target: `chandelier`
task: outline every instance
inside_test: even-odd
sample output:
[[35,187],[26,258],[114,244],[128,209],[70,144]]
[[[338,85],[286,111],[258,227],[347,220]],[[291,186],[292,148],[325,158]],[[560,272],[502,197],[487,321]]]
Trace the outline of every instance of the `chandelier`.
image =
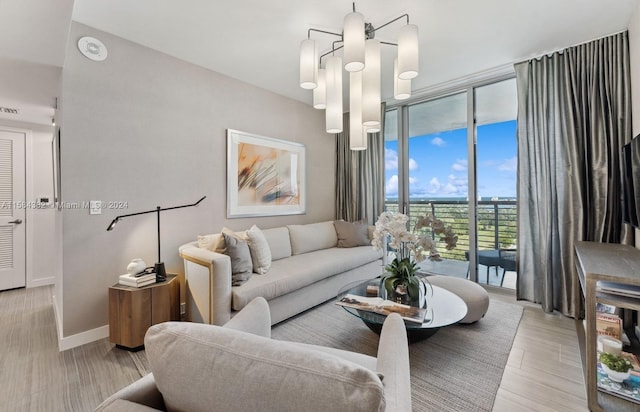
[[[353,11],[345,16],[342,34],[310,28],[306,39],[302,41],[300,49],[300,87],[313,90],[313,107],[317,109],[325,109],[327,133],[341,133],[343,129],[343,67],[349,74],[349,137],[351,150],[365,150],[367,146],[367,133],[378,133],[381,128],[381,94],[380,90],[381,54],[381,45],[389,45],[397,47],[397,56],[394,61],[394,98],[400,100],[409,98],[411,94],[411,79],[418,75],[419,56],[418,27],[409,23],[409,15],[405,14],[377,27],[364,21],[364,16],[357,12],[353,2]],[[400,28],[396,43],[375,40],[376,31],[406,17],[406,24]],[[318,49],[315,40],[311,39],[311,31],[339,37],[339,40],[332,41],[330,50],[318,57]],[[341,57],[334,52],[343,49]]]

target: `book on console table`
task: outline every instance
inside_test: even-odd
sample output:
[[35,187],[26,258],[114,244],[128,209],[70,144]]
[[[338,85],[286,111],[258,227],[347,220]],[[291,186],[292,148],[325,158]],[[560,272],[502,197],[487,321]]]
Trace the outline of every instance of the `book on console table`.
[[397,303],[389,300],[385,300],[380,297],[367,297],[351,294],[347,294],[339,300],[336,304],[352,308],[376,313],[385,316],[394,313],[398,313],[406,321],[422,324],[423,323],[427,312],[427,308],[421,308]]
[[156,274],[154,273],[140,276],[137,277],[133,275],[127,274],[120,275],[119,280],[119,284],[127,286],[136,287],[140,287],[148,285],[156,282]]

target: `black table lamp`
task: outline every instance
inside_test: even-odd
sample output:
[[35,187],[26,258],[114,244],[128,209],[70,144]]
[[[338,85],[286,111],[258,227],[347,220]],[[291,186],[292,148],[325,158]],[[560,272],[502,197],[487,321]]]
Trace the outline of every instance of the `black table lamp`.
[[118,216],[111,222],[106,231],[111,231],[121,219],[128,217],[151,213],[157,213],[157,241],[158,259],[153,271],[156,273],[156,281],[159,282],[166,280],[166,272],[164,264],[161,260],[161,252],[160,229],[160,212],[170,210],[195,206],[199,205],[207,196],[204,196],[194,203],[186,205],[163,208],[159,206],[152,210],[129,214]]

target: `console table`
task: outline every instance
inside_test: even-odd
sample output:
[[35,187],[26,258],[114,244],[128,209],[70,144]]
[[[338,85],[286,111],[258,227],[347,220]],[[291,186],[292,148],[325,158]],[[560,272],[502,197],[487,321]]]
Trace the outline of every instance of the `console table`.
[[[588,405],[591,411],[599,411],[603,410],[602,404],[606,404],[609,410],[627,410],[630,406],[634,407],[638,406],[631,402],[599,391],[597,386],[596,315],[596,303],[610,304],[620,308],[635,310],[640,310],[640,299],[603,292],[597,289],[597,282],[602,281],[640,286],[640,250],[628,245],[596,243],[592,242],[576,242],[575,248],[577,260],[576,264],[580,282],[585,299],[585,315],[586,321],[585,344],[586,349],[583,358],[587,388]],[[634,335],[629,338],[635,339]]]
[[109,333],[110,341],[120,348],[130,350],[139,350],[143,348],[145,335],[148,328],[155,324],[167,321],[180,321],[179,296],[179,281],[176,275],[167,275],[167,280],[138,288],[117,284],[109,288]]

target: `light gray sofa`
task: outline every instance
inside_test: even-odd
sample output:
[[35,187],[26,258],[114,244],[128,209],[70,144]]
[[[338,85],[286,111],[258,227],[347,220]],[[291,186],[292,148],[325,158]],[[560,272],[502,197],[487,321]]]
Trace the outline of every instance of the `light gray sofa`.
[[[262,230],[270,249],[271,266],[266,274],[255,274],[245,283],[240,286],[232,286],[231,260],[227,255],[210,250],[194,241],[179,248],[180,256],[184,259],[186,288],[187,316],[190,321],[220,325],[226,323],[236,311],[240,310],[255,297],[264,297],[270,305],[272,323],[277,323],[334,297],[343,286],[357,280],[375,278],[383,273],[382,251],[375,251],[371,245],[351,247],[338,247],[339,238],[333,221],[301,225],[292,225]],[[373,227],[369,227],[367,233],[370,240]]]
[[268,412],[293,411],[319,412],[332,411],[368,412],[377,411],[411,412],[411,391],[408,346],[405,324],[397,313],[389,315],[384,324],[380,337],[377,358],[347,351],[299,343],[270,340],[271,321],[267,302],[261,298],[256,298],[223,327],[183,322],[169,322],[151,326],[145,337],[145,346],[152,372],[108,398],[97,407],[96,411],[145,411],[160,410],[197,412],[202,411],[264,411]]

